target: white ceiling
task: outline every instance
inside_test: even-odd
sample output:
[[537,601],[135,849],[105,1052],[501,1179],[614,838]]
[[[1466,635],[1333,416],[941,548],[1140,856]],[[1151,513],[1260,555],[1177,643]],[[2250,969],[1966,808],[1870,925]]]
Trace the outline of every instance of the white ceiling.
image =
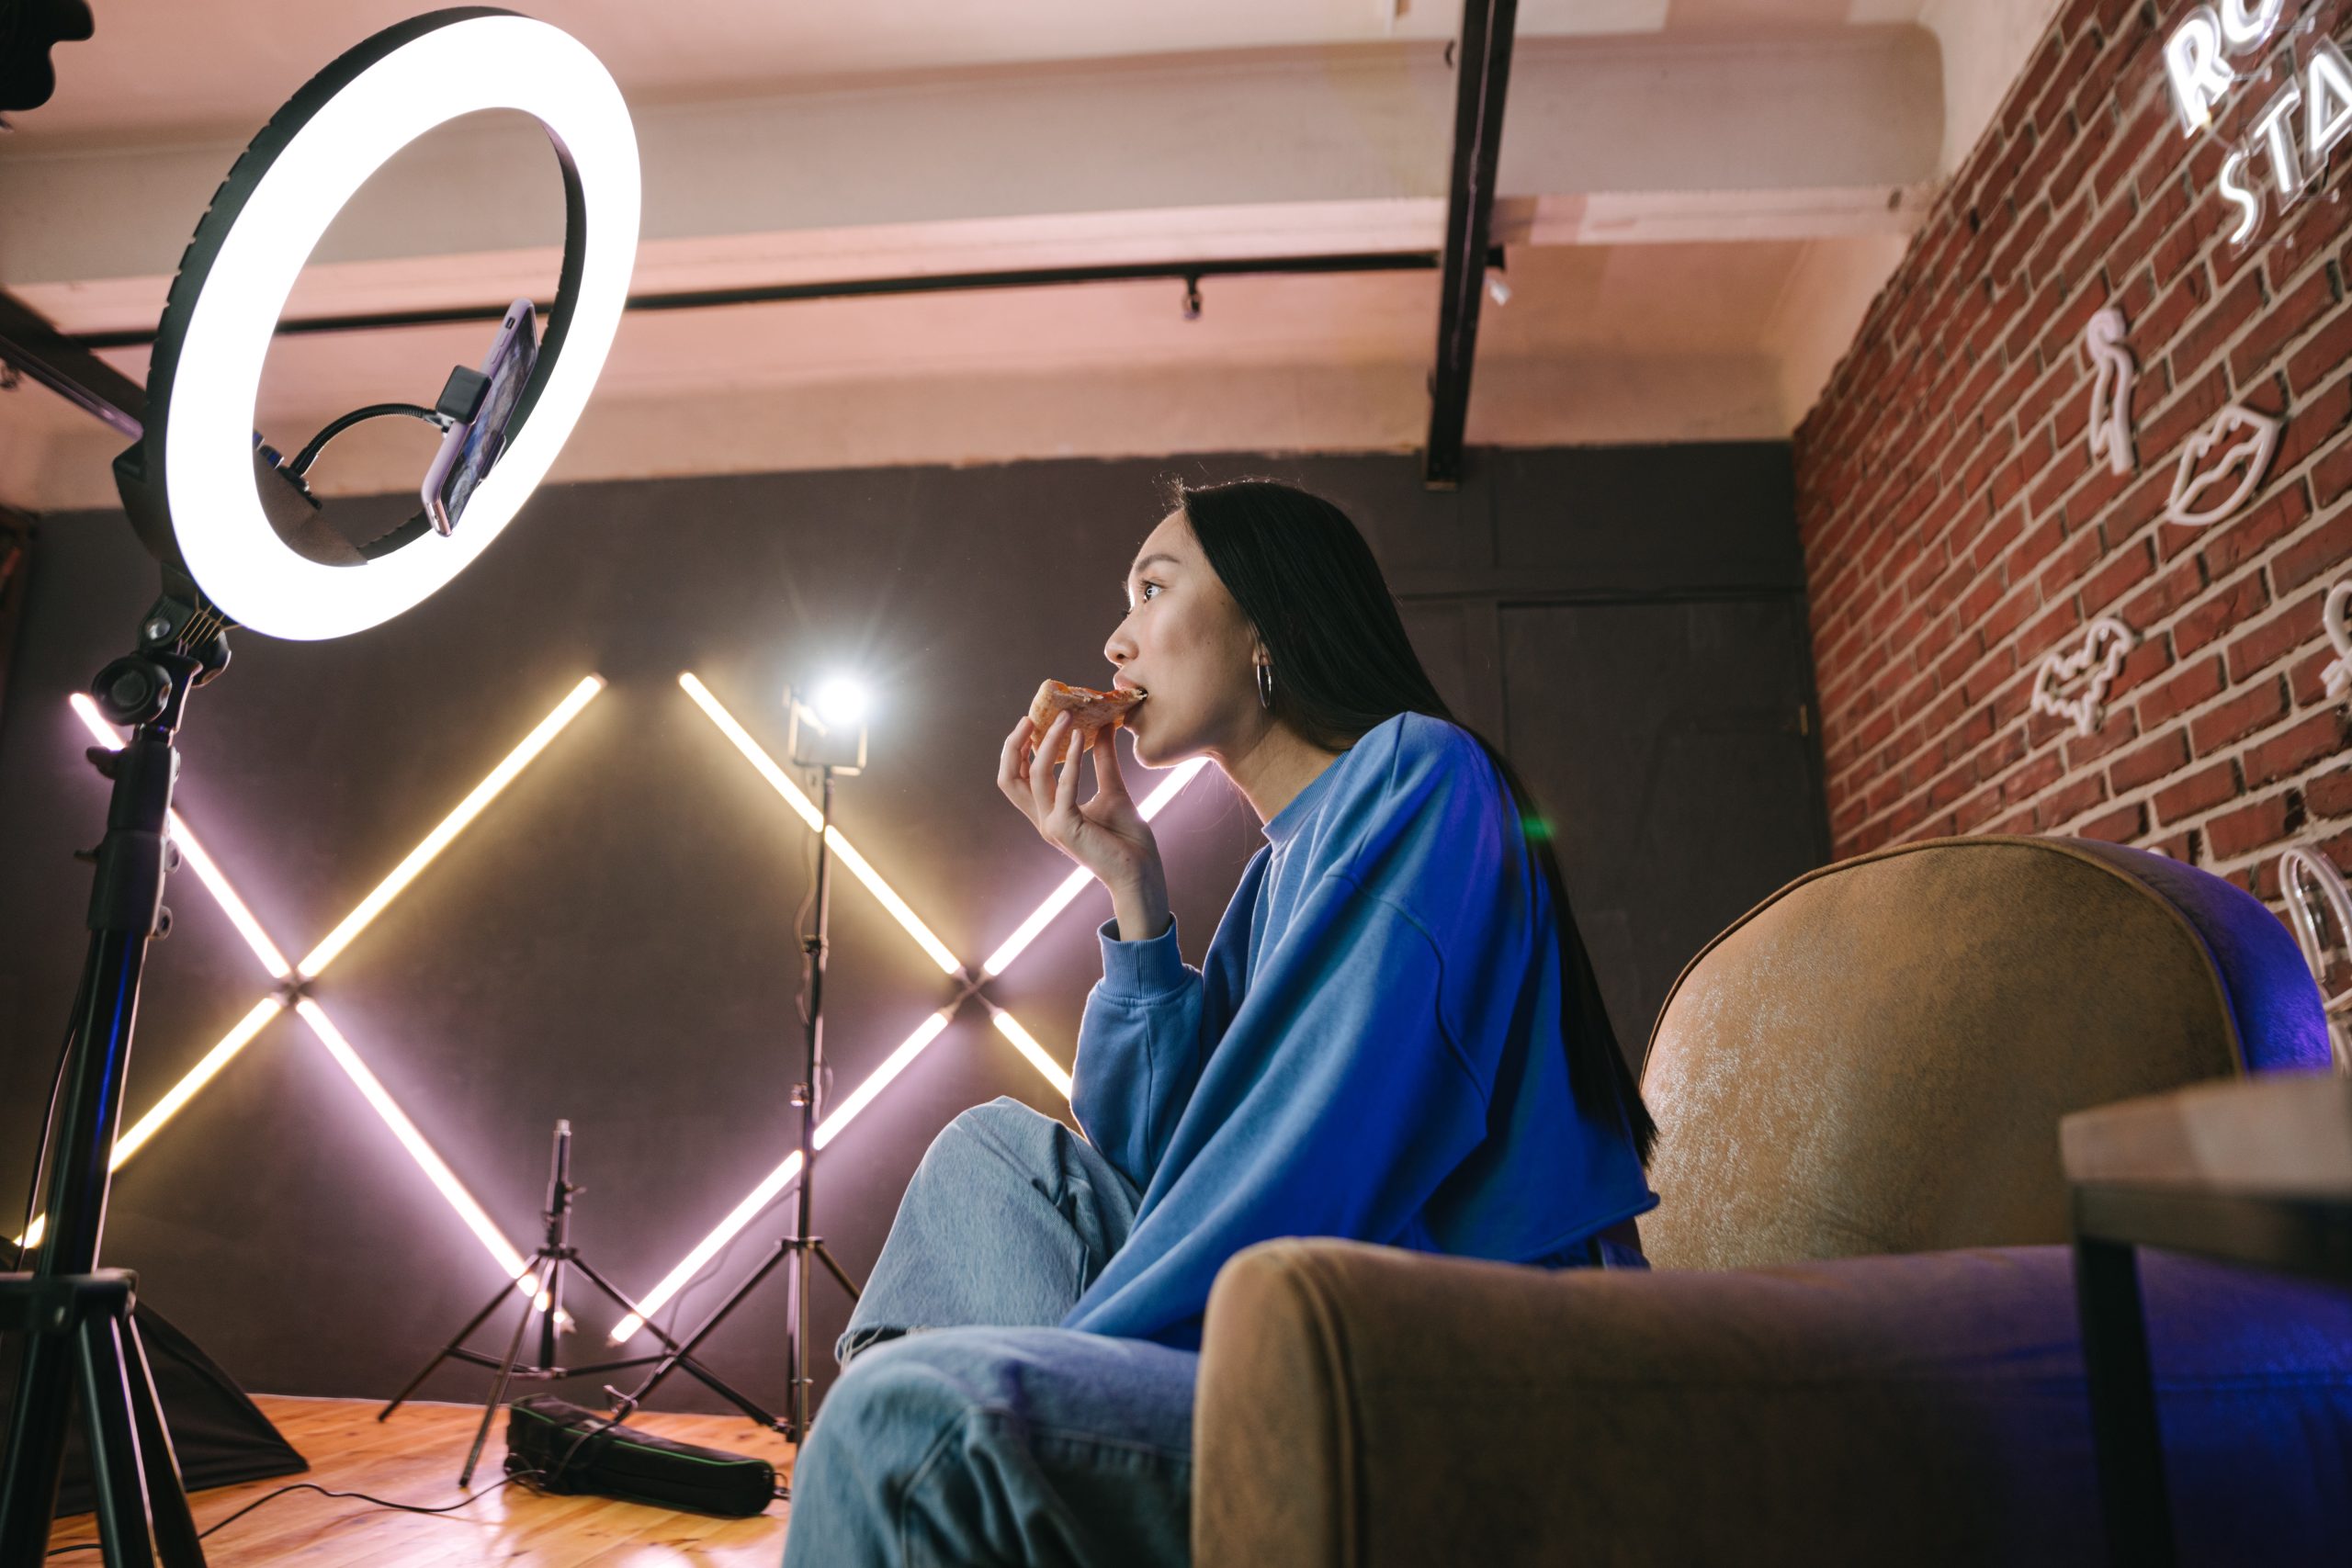
[[[1451,39],[1458,27],[1459,6],[1430,0],[1192,0],[1181,6],[1116,0],[895,0],[863,6],[793,4],[769,0],[541,0],[521,8],[577,36],[607,62],[632,102],[763,95],[786,85],[861,75],[1295,47]],[[170,130],[255,128],[305,78],[353,41],[431,6],[417,0],[94,0],[95,39],[58,51],[60,89],[48,106],[17,118],[26,139],[116,140]],[[1924,0],[1524,0],[1518,11],[1519,38],[1591,37],[1915,22]]]
[[[614,68],[638,119],[648,184],[640,289],[1107,261],[1433,247],[1442,210],[1453,82],[1440,57],[1458,7],[1410,0],[1203,0],[1183,8],[1065,0],[912,0],[870,7],[787,6],[763,0],[547,0],[532,12],[577,34]],[[1778,435],[1801,416],[1951,160],[1981,125],[2040,33],[2052,0],[1523,0],[1500,182],[1510,302],[1485,313],[1470,439],[1512,443]],[[1362,450],[1419,444],[1436,319],[1432,276],[1210,278],[1200,321],[1183,321],[1172,283],[801,303],[631,316],[560,477],[1282,446]],[[239,144],[310,72],[413,3],[96,0],[97,37],[58,50],[59,94],[0,141],[0,283],[71,332],[151,325],[185,237]],[[345,313],[548,292],[554,214],[536,130],[479,126],[438,131],[370,182],[305,273],[292,311]],[[282,446],[357,401],[430,396],[449,365],[479,356],[481,328],[369,332],[279,340],[256,417]],[[112,434],[29,386],[0,396],[0,500],[42,507],[106,503]],[[363,429],[336,446],[328,490],[401,489],[414,471],[403,432]],[[138,377],[141,351],[108,355]]]

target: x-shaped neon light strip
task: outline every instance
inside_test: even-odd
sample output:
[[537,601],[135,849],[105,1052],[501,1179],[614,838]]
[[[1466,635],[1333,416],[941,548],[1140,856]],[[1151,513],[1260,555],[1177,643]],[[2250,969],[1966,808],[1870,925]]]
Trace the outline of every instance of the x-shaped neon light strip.
[[[829,827],[825,840],[848,871],[867,887],[939,967],[960,985],[956,997],[928,1018],[818,1124],[811,1142],[820,1152],[942,1033],[967,999],[976,998],[988,1009],[994,1027],[1066,1100],[1072,1089],[1070,1077],[1011,1013],[988,998],[981,987],[1005,971],[1093,879],[1083,868],[1071,873],[986,961],[976,976],[860,856],[837,827]],[[763,1179],[639,1302],[645,1313],[656,1312],[701,1272],[719,1250],[792,1185],[801,1170],[801,1154],[796,1148]],[[680,674],[678,684],[812,832],[822,821],[820,811],[800,788],[691,671]],[[1138,807],[1146,820],[1154,818],[1205,765],[1197,759],[1175,769]],[[644,1327],[640,1314],[623,1317],[609,1334],[613,1344],[625,1344]]]
[[[118,1171],[289,1004],[518,1291],[547,1304],[525,1261],[371,1071],[307,987],[605,687],[601,678],[587,676],[299,964],[290,964],[175,808],[169,829],[185,859],[280,989],[261,999],[147,1113],[117,1137],[108,1168]],[[973,975],[878,874],[836,826],[826,832],[830,849],[960,988],[820,1122],[812,1140],[820,1151],[943,1032],[967,999],[978,998],[999,1032],[1065,1098],[1070,1093],[1071,1078],[1015,1018],[984,994],[984,983],[1001,975],[1091,880],[1083,869],[1071,872]],[[802,1161],[795,1149],[640,1303],[645,1314],[659,1310],[797,1177]],[[691,672],[680,675],[680,686],[814,832],[820,814],[803,792]],[[1140,805],[1140,815],[1152,820],[1204,765],[1196,760],[1177,769]],[[86,696],[76,693],[70,703],[98,744],[113,750],[123,743]],[[643,1317],[632,1314],[612,1330],[614,1343],[626,1342],[643,1328]],[[46,1219],[37,1215],[17,1245],[38,1246]]]
[[[117,1171],[251,1042],[270,1021],[289,1005],[519,1292],[546,1304],[523,1254],[507,1239],[390,1094],[307,987],[603,689],[601,678],[584,678],[299,964],[290,964],[175,808],[168,828],[186,860],[280,989],[263,998],[139,1121],[117,1137],[108,1169]],[[99,745],[116,750],[124,743],[85,694],[72,695],[73,709]],[[45,1228],[45,1216],[36,1216],[19,1245],[37,1246]]]

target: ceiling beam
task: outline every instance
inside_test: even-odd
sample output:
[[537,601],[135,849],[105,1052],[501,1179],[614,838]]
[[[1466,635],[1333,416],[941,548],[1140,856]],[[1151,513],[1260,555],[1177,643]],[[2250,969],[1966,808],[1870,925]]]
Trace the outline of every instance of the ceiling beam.
[[1455,53],[1456,90],[1453,149],[1442,260],[1442,278],[1435,365],[1430,377],[1430,417],[1423,456],[1423,482],[1430,489],[1453,490],[1461,479],[1464,435],[1487,255],[1516,18],[1516,0],[1464,0],[1461,32]]
[[0,291],[0,362],[46,386],[135,441],[142,433],[145,408],[144,389],[84,346],[60,335],[47,320],[5,291]]

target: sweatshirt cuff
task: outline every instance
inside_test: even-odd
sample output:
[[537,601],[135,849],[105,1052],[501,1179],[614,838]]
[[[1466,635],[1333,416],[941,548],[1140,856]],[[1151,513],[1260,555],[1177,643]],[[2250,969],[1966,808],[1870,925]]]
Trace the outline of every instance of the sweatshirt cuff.
[[1159,936],[1146,941],[1127,942],[1116,939],[1116,919],[1106,920],[1099,929],[1103,964],[1103,988],[1114,996],[1138,998],[1160,995],[1180,988],[1186,976],[1177,936],[1177,922],[1172,914],[1168,930]]

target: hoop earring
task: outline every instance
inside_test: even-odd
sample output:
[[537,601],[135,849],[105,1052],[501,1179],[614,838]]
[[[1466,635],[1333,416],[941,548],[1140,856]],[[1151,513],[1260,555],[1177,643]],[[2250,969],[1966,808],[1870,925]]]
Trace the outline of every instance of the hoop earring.
[[1270,664],[1261,664],[1256,666],[1257,682],[1261,708],[1270,711],[1273,705],[1273,679]]

